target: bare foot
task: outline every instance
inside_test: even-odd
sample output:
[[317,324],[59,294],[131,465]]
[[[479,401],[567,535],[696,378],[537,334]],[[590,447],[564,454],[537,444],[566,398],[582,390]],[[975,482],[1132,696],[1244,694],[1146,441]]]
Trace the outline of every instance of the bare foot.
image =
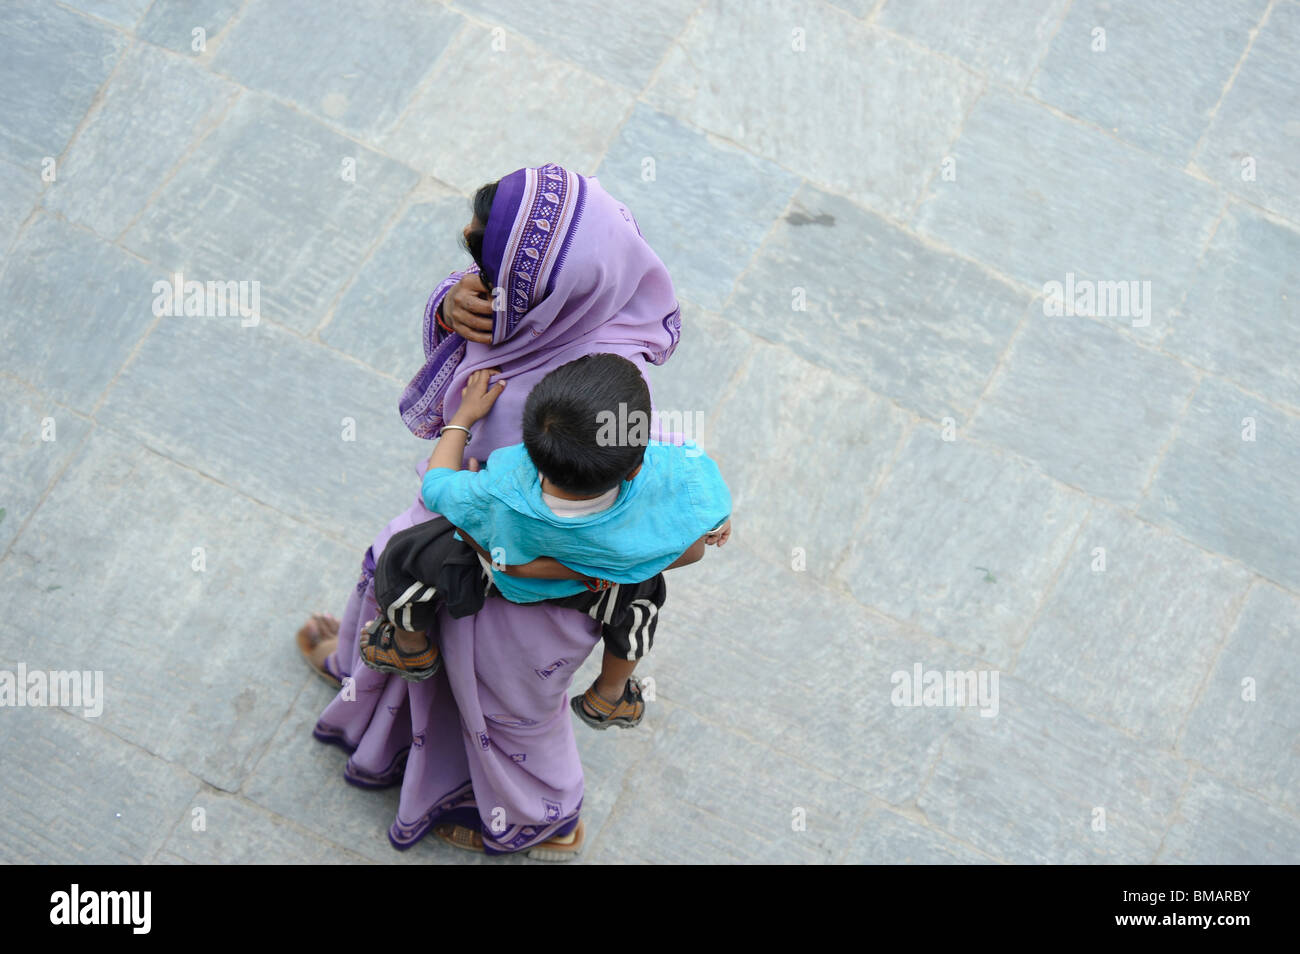
[[296,639],[300,651],[310,667],[329,682],[338,686],[338,680],[326,670],[325,663],[329,656],[335,651],[338,641],[339,621],[328,613],[314,613],[298,631]]
[[337,639],[340,626],[339,620],[331,614],[323,612],[318,612],[311,615],[309,622],[315,622],[322,635],[323,638],[328,638]]

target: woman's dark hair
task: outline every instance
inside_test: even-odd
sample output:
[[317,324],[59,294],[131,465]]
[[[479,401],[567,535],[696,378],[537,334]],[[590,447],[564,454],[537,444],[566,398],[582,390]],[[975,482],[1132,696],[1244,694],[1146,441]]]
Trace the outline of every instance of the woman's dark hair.
[[580,495],[596,495],[615,487],[641,464],[649,437],[651,410],[649,390],[637,366],[625,358],[610,354],[589,354],[549,372],[529,393],[524,409],[522,427],[524,445],[536,469],[563,491]]
[[478,267],[485,289],[490,293],[495,284],[494,277],[483,262],[483,244],[488,221],[500,180],[479,187],[473,199],[472,206],[475,227],[471,229],[465,239],[466,248]]

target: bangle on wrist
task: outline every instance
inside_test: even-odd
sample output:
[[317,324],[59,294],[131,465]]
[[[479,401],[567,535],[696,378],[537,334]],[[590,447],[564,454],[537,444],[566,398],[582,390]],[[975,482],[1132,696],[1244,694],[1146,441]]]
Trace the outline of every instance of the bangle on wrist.
[[443,305],[445,301],[445,296],[440,300],[435,313],[435,321],[438,326],[449,333],[455,333],[453,328],[448,325],[444,319],[443,312]]
[[461,425],[451,424],[445,424],[439,433],[439,437],[441,437],[442,433],[449,429],[465,431],[466,437],[465,443],[468,444],[472,438],[472,434],[469,428]]

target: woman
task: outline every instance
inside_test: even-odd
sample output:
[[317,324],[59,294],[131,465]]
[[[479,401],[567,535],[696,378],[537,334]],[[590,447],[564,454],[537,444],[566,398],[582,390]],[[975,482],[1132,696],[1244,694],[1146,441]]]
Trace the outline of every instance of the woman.
[[[598,623],[572,610],[542,605],[520,606],[493,597],[476,616],[459,619],[440,613],[443,671],[425,682],[411,683],[361,666],[357,653],[358,631],[378,613],[373,588],[375,557],[394,533],[432,517],[417,494],[413,506],[390,522],[364,556],[362,573],[341,621],[316,616],[299,632],[299,645],[314,667],[333,682],[352,677],[316,723],[315,736],[351,751],[344,778],[365,788],[401,784],[398,814],[388,834],[393,847],[407,849],[435,826],[449,843],[490,853],[527,851],[531,857],[565,861],[581,849],[583,778],[566,701],[571,678],[600,638]],[[490,337],[470,317],[457,315],[459,335],[439,311],[450,288],[477,280],[472,273],[455,273],[438,286],[426,305],[424,328],[426,363],[401,397],[402,418],[417,436],[435,438],[455,411],[468,376],[480,368],[497,368],[510,383],[489,416],[476,428],[468,455],[483,461],[493,449],[520,442],[522,405],[531,387],[552,369],[591,352],[617,353],[644,367],[667,360],[680,338],[680,314],[666,269],[641,236],[632,215],[593,179],[547,165],[519,170],[480,190],[465,240],[494,298]]]

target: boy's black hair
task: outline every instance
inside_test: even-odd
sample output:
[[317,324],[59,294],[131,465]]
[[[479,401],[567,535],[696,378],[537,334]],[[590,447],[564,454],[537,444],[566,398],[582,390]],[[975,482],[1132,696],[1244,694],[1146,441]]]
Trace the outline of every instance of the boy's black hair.
[[483,261],[483,244],[486,228],[500,180],[481,186],[477,191],[472,202],[472,210],[477,227],[471,229],[465,239],[466,248],[479,269],[480,276],[486,290],[490,293],[495,284],[494,277]]
[[566,493],[594,496],[615,487],[642,463],[649,435],[651,408],[649,390],[637,366],[627,359],[613,354],[590,354],[550,371],[528,394],[522,421],[523,440],[528,454],[540,473]]

